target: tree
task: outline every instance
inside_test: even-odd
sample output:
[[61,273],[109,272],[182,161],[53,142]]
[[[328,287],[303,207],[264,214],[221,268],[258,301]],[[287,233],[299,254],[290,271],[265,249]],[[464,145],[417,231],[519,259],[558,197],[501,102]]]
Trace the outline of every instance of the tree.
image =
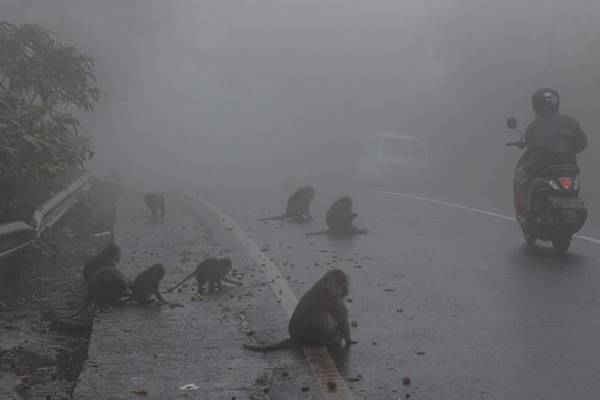
[[60,42],[38,25],[16,25],[0,21],[0,181],[6,184],[23,181],[33,183],[53,178],[72,168],[82,168],[91,153],[90,139],[80,133],[80,123],[73,113],[78,110],[91,111],[99,98],[99,90],[96,84],[93,60],[74,47]]

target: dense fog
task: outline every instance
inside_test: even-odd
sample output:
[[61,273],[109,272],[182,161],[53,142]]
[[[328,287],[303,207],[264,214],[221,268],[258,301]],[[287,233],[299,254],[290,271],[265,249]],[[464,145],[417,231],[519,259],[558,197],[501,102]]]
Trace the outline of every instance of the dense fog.
[[600,2],[589,0],[565,2],[505,0],[383,0],[361,1],[335,0],[185,0],[168,2],[155,0],[1,0],[1,17],[16,23],[35,22],[51,29],[63,40],[76,43],[96,59],[98,77],[105,96],[95,112],[83,116],[86,128],[94,135],[98,153],[94,166],[104,171],[114,167],[130,173],[176,176],[186,181],[252,176],[279,184],[285,178],[351,172],[366,143],[378,133],[389,131],[423,138],[429,150],[432,175],[440,182],[459,176],[459,182],[473,182],[473,191],[499,190],[508,199],[512,169],[518,154],[503,147],[508,134],[504,126],[505,116],[515,114],[523,126],[531,117],[529,95],[540,86],[553,86],[561,92],[564,111],[577,117],[590,135],[591,148],[583,155],[584,170],[596,170],[592,155],[596,150],[598,70],[596,66],[600,47]]

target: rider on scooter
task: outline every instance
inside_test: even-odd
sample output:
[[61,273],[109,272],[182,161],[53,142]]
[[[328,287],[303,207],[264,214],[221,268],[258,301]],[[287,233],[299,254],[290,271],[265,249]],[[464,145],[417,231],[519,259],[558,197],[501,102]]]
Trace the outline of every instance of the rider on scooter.
[[[573,118],[559,113],[559,107],[560,101],[558,92],[554,89],[544,88],[536,91],[532,97],[532,107],[536,117],[527,128],[522,146],[527,149],[518,162],[516,174],[518,185],[524,184],[541,172],[545,167],[555,164],[570,164],[577,167],[577,159],[576,155],[585,149],[588,143],[587,135],[583,131],[578,122]],[[521,197],[518,202],[519,209],[525,205],[525,198]]]

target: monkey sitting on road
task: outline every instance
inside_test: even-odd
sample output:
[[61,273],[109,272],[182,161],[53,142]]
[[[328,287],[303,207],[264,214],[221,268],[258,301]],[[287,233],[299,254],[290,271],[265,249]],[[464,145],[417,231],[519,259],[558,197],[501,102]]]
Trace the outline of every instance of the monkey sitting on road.
[[165,206],[165,194],[162,192],[152,192],[144,194],[144,200],[146,205],[150,211],[152,220],[156,221],[160,218],[161,221],[164,221],[166,211]]
[[163,304],[178,305],[169,303],[159,292],[159,285],[165,274],[165,267],[161,264],[157,263],[143,271],[137,276],[131,285],[131,299],[140,304],[149,304],[152,300],[152,296],[155,296],[160,303]]
[[99,269],[111,266],[114,267],[118,264],[121,258],[121,248],[112,241],[108,246],[99,253],[86,262],[83,269],[83,273],[84,279],[88,285],[91,280],[92,275],[96,273]]
[[262,218],[258,221],[281,220],[289,220],[298,223],[306,222],[312,219],[310,212],[310,206],[315,196],[315,189],[311,186],[302,186],[290,196],[288,200],[285,213],[281,215],[272,217]]
[[356,228],[353,223],[354,219],[358,216],[353,211],[353,203],[350,196],[343,196],[334,202],[327,212],[326,217],[326,222],[328,229],[324,231],[308,233],[307,236],[323,234],[330,234],[336,236],[348,236],[362,234],[366,234],[367,230]]
[[305,345],[339,346],[343,343],[347,349],[352,343],[348,318],[348,312],[343,300],[349,294],[349,280],[346,274],[337,268],[329,271],[302,296],[297,305],[289,322],[288,329],[290,337],[278,343],[267,345],[256,345],[244,344],[245,349],[264,352]]
[[80,309],[68,318],[73,318],[92,305],[100,307],[120,305],[123,299],[130,294],[129,284],[126,278],[116,267],[120,257],[120,248],[112,242],[108,247],[86,264],[83,272],[87,287],[88,292],[84,303]]
[[171,292],[180,286],[192,277],[196,277],[197,283],[198,293],[202,293],[204,285],[208,282],[209,293],[212,293],[215,287],[221,290],[223,281],[241,286],[241,282],[235,281],[226,277],[232,270],[232,262],[230,258],[226,257],[224,258],[209,258],[198,264],[194,272],[193,272],[176,285],[166,292]]

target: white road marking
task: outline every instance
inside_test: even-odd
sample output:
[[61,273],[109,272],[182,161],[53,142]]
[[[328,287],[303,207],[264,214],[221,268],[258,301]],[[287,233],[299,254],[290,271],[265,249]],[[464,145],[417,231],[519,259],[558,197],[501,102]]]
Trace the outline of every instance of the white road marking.
[[400,197],[410,198],[416,200],[428,202],[433,204],[442,205],[450,208],[454,208],[461,209],[484,215],[490,216],[509,221],[516,222],[515,218],[497,213],[481,209],[459,204],[426,197],[412,194],[404,193],[381,191],[381,193]]
[[575,235],[574,237],[581,240],[588,241],[588,242],[600,245],[600,239],[597,239],[589,236],[583,235]]
[[[262,252],[256,242],[237,224],[235,220],[215,206],[200,198],[199,201],[220,220],[227,230],[231,232],[247,251],[249,256],[257,265],[261,266],[267,278],[271,288],[279,302],[290,317],[298,303],[297,299],[280,270],[270,259],[267,255]],[[317,378],[322,392],[322,400],[353,400],[353,395],[342,376],[337,369],[334,362],[325,347],[303,347],[304,354],[311,369]],[[335,391],[331,390],[328,386],[331,382],[335,383]]]
[[[451,208],[461,209],[464,210],[479,214],[493,217],[507,221],[516,222],[516,218],[494,212],[485,210],[456,203],[436,199],[413,194],[384,191],[379,191],[380,193],[393,196],[407,198],[415,200],[422,201]],[[600,239],[595,238],[585,235],[574,235],[575,238],[581,240],[600,245]]]

